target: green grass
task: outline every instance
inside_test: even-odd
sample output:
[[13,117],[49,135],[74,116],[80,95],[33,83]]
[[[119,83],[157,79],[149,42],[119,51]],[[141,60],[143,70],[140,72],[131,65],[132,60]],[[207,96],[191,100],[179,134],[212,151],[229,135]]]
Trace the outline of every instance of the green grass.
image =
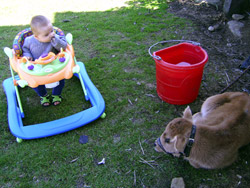
[[[104,119],[99,119],[78,129],[51,137],[34,140],[25,140],[19,145],[9,130],[7,119],[7,101],[1,84],[0,89],[0,183],[0,187],[89,187],[93,188],[134,187],[170,187],[172,177],[183,177],[187,187],[246,187],[250,179],[248,159],[249,159],[249,147],[241,148],[239,160],[231,166],[222,170],[213,170],[195,169],[186,162],[154,151],[153,146],[154,141],[163,131],[167,122],[178,115],[186,106],[175,106],[162,102],[157,96],[156,90],[155,67],[153,59],[149,56],[147,50],[153,44],[162,40],[180,39],[182,36],[175,33],[190,33],[190,22],[176,17],[168,13],[166,1],[157,0],[153,1],[146,0],[137,2],[130,0],[127,7],[114,8],[106,11],[76,12],[56,12],[53,24],[63,29],[65,33],[71,32],[74,37],[73,43],[77,60],[84,62],[89,76],[104,98],[106,105],[105,111],[108,116]],[[63,103],[57,107],[42,108],[39,103],[39,98],[31,88],[25,88],[20,91],[26,117],[22,120],[26,125],[58,119],[78,112],[90,107],[89,103],[84,100],[78,79],[67,80],[62,94],[64,98]],[[11,47],[13,39],[17,33],[29,25],[21,25],[19,26],[0,26],[0,44],[2,48],[6,46]],[[0,65],[0,76],[1,82],[10,76],[8,59],[1,49],[0,54],[2,61]],[[198,110],[203,99],[201,93],[206,91],[201,88],[200,94],[195,102],[190,105],[193,110]],[[86,135],[90,138],[88,144],[79,144],[80,135]],[[103,165],[96,164],[104,158],[107,162]],[[154,161],[151,166],[141,161]],[[67,18],[71,22],[62,22]],[[242,176],[241,180],[237,175]]]

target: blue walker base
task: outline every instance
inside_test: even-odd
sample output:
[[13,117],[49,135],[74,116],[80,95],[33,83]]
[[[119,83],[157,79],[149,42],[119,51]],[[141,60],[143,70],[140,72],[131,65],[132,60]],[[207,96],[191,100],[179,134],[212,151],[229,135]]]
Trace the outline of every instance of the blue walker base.
[[[7,99],[8,109],[8,121],[10,130],[12,134],[16,137],[20,139],[34,139],[56,135],[62,133],[78,128],[87,124],[97,119],[104,114],[105,107],[105,103],[103,98],[98,90],[91,81],[86,71],[84,64],[81,62],[76,62],[80,67],[80,73],[86,89],[87,93],[87,99],[89,99],[93,107],[87,109],[83,111],[67,117],[52,121],[44,123],[23,126],[22,118],[23,116],[18,106],[16,95],[15,86],[14,86],[12,77],[9,78],[3,81],[3,86]],[[79,78],[77,74],[75,75]]]

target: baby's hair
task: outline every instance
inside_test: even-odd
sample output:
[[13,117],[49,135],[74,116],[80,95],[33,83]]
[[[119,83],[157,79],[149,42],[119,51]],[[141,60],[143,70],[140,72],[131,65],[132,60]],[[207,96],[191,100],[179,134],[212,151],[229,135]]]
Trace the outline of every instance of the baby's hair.
[[39,15],[38,16],[34,16],[32,19],[30,24],[32,32],[36,34],[38,33],[39,29],[40,28],[48,25],[50,22],[45,16]]

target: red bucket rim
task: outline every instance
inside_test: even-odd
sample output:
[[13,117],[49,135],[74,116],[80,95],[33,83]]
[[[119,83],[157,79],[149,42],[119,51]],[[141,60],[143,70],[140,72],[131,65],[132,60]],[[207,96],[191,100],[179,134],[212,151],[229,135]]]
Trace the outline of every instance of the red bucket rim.
[[[163,66],[170,68],[177,69],[191,69],[196,68],[202,66],[203,66],[207,63],[208,59],[208,55],[206,51],[200,46],[195,45],[190,43],[184,42],[182,43],[181,43],[162,49],[161,49],[157,51],[153,52],[153,58],[155,61],[155,62],[159,63]],[[179,65],[169,63],[163,60],[160,56],[156,55],[156,53],[163,51],[170,48],[172,48],[182,45],[194,46],[200,49],[204,55],[204,58],[199,62],[194,64],[178,66]],[[154,58],[156,57],[160,57],[160,59]]]

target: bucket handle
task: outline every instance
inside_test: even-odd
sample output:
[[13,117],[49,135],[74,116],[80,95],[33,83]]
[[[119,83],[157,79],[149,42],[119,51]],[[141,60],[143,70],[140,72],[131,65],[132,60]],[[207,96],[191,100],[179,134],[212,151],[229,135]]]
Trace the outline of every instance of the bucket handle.
[[195,41],[185,40],[169,40],[167,41],[161,41],[156,43],[149,47],[148,52],[151,57],[157,60],[161,60],[161,57],[159,56],[153,56],[151,52],[151,49],[155,46],[159,44],[163,44],[171,42],[186,42],[190,43],[194,45],[200,46],[200,43],[194,42]]

